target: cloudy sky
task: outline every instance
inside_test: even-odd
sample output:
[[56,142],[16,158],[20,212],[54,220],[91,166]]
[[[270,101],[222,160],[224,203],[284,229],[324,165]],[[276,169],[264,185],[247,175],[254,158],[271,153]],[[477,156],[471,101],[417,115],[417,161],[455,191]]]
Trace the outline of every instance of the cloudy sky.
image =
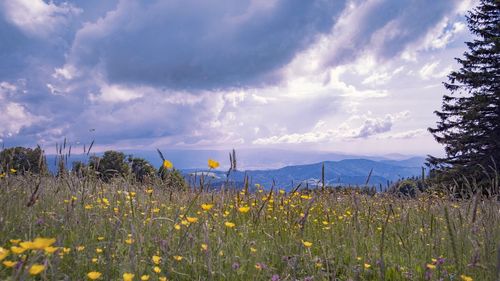
[[88,143],[94,138],[100,149],[141,149],[168,148],[191,149],[276,148],[370,154],[400,153],[405,154],[439,154],[442,150],[426,129],[437,121],[432,111],[440,108],[446,74],[458,66],[452,58],[461,56],[466,48],[463,42],[471,39],[463,16],[475,3],[469,0],[224,0],[106,0],[43,1],[39,0],[0,0],[0,140],[6,146],[21,145],[50,147],[66,138],[73,143]]

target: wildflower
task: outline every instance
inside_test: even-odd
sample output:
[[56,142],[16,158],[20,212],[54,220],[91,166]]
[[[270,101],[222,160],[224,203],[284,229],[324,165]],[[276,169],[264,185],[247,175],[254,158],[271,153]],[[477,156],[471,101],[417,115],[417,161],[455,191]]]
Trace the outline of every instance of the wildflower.
[[168,169],[174,168],[173,167],[172,161],[171,163],[169,160],[164,160],[163,163],[163,168]]
[[226,227],[231,228],[235,227],[235,224],[231,222],[226,222],[224,223]]
[[140,279],[140,280],[145,281],[149,280],[150,276],[149,278],[149,275],[142,275]]
[[19,239],[10,239],[9,242],[15,245],[20,243],[22,241]]
[[88,278],[92,280],[96,280],[100,278],[102,274],[100,272],[92,271],[93,272],[89,272],[87,275]]
[[473,278],[469,276],[463,274],[461,275],[460,276],[461,280],[464,281],[473,281]]
[[175,255],[177,256],[173,256],[174,260],[179,261],[180,261],[184,258],[181,256]]
[[20,245],[22,248],[27,249],[38,250],[42,250],[50,246],[57,241],[53,238],[36,238],[32,241],[29,241],[21,242]]
[[166,277],[159,277],[159,281],[168,281]]
[[279,275],[278,274],[274,274],[273,276],[272,274],[271,281],[279,281],[280,279]]
[[96,248],[95,252],[96,250],[96,254],[97,252],[99,254],[103,252],[103,249],[99,248]]
[[136,274],[130,273],[123,273],[123,281],[132,281],[135,275]]
[[208,249],[208,245],[203,243],[201,245],[201,250],[203,251],[207,251]]
[[364,264],[364,268],[367,269],[371,268],[371,264],[365,263]]
[[215,169],[220,166],[219,162],[216,161],[211,159],[208,159],[208,165],[210,169]]
[[240,264],[238,262],[234,262],[232,265],[232,269],[234,270],[238,270],[240,268]]
[[9,255],[9,251],[8,250],[1,247],[0,248],[0,261],[4,259]]
[[40,274],[43,270],[44,272],[45,267],[44,265],[38,264],[34,264],[30,267],[29,272],[29,274],[32,275],[36,275]]
[[154,255],[153,257],[152,255],[152,260],[154,264],[160,264],[161,260],[161,257],[159,256]]
[[9,249],[15,254],[20,254],[24,252],[25,250],[26,252],[26,249],[22,247],[13,246]]
[[130,238],[129,238],[125,240],[125,243],[129,244],[129,245],[133,243],[134,241],[134,239]]
[[250,251],[253,253],[257,252],[257,249],[253,247],[250,247]]
[[15,173],[18,171],[15,169],[11,168],[10,171],[11,173]]
[[58,248],[56,247],[48,246],[50,247],[46,247],[44,250],[47,254],[51,254],[58,250]]
[[153,269],[154,272],[157,273],[161,273],[161,268],[157,266],[156,265]]
[[437,267],[433,264],[426,264],[426,268],[427,268],[432,270],[436,268]]
[[205,211],[208,211],[213,208],[214,204],[201,204],[201,208]]
[[81,246],[77,246],[76,249],[78,251],[83,251],[85,248],[85,246],[79,245]]
[[174,227],[176,230],[180,230],[181,228],[182,227],[178,224],[175,224]]
[[250,209],[250,207],[246,206],[242,206],[244,207],[240,207],[239,206],[238,211],[242,213],[247,213]]
[[190,223],[196,223],[198,220],[198,218],[194,217],[186,217],[186,220]]
[[314,244],[311,242],[302,240],[302,244],[307,248],[309,248]]
[[152,194],[153,193],[153,189],[147,189],[145,192],[148,194]]
[[267,268],[267,266],[263,263],[259,263],[261,262],[255,264],[255,268],[258,270],[263,270]]
[[7,267],[8,268],[14,267],[17,263],[18,262],[8,260],[4,260],[6,261],[3,261],[3,265]]

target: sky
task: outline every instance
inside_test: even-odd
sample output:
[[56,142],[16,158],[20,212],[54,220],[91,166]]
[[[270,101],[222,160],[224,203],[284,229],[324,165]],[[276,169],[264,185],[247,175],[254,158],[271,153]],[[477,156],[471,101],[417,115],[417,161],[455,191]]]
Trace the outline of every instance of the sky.
[[471,0],[309,0],[203,0],[151,0],[143,1],[121,0],[76,0],[72,1],[0,0],[0,142],[5,146],[33,146],[37,144],[49,149],[66,138],[73,145],[83,145],[95,140],[97,150],[116,149],[151,150],[157,148],[182,149],[286,149],[302,151],[324,151],[376,155],[395,153],[412,155],[441,154],[443,150],[426,130],[438,121],[433,111],[440,109],[447,74],[458,67],[454,59],[461,56],[466,49],[464,42],[472,39],[463,16],[477,3]]

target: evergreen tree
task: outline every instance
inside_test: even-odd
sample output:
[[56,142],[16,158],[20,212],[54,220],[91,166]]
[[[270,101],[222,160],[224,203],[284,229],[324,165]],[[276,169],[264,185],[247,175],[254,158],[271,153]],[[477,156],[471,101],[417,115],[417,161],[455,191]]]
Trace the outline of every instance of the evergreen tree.
[[446,156],[441,158],[429,156],[427,160],[432,169],[431,175],[441,183],[461,182],[464,178],[473,179],[483,188],[492,184],[491,175],[498,175],[500,164],[500,24],[500,0],[481,0],[476,8],[469,12],[466,18],[470,31],[476,36],[472,42],[466,42],[468,50],[463,54],[463,58],[456,58],[461,68],[448,74],[448,81],[443,84],[450,94],[443,97],[443,103],[441,111],[435,112],[439,119],[436,127],[428,129],[439,143],[444,145]]

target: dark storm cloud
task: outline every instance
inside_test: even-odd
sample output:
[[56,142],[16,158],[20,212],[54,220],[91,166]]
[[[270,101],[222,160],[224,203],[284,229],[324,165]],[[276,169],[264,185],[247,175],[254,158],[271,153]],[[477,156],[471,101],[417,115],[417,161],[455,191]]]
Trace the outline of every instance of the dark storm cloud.
[[126,83],[147,84],[172,88],[222,88],[264,84],[279,78],[275,71],[290,61],[297,53],[313,42],[317,35],[329,31],[337,15],[342,11],[343,5],[342,1],[232,1],[156,1],[138,2],[122,1],[115,12],[109,15],[103,20],[80,31],[74,43],[69,62],[81,66],[92,67],[100,63],[109,81],[115,83]]

